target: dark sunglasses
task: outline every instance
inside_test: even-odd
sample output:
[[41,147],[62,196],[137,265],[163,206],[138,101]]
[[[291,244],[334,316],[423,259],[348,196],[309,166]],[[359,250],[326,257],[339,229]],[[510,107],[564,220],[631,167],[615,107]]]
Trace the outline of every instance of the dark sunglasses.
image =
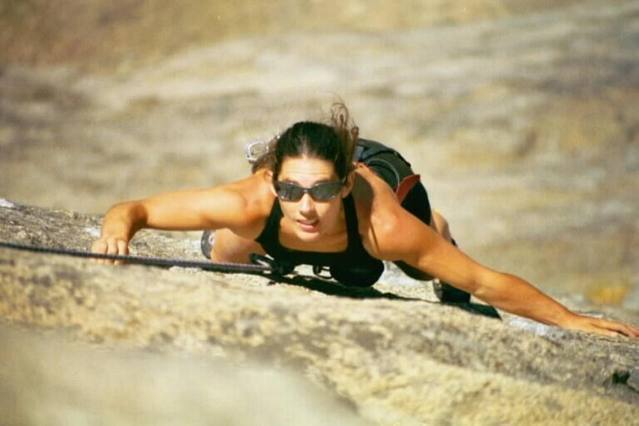
[[295,202],[300,200],[306,192],[308,193],[314,201],[320,202],[327,201],[337,196],[344,184],[344,181],[337,181],[320,183],[316,184],[309,188],[303,187],[294,183],[280,181],[276,181],[274,185],[278,198],[283,201],[291,201]]

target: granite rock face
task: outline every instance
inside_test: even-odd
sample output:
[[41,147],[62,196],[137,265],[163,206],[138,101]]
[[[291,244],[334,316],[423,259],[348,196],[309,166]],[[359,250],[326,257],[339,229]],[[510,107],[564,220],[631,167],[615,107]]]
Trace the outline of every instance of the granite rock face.
[[[479,306],[448,306],[436,303],[429,284],[408,280],[391,269],[373,289],[355,290],[317,279],[291,275],[272,285],[266,276],[234,275],[179,268],[164,269],[135,265],[109,266],[63,256],[24,252],[1,248],[0,253],[0,315],[2,319],[0,359],[1,393],[15,396],[15,424],[38,424],[24,407],[37,403],[59,417],[76,401],[78,412],[94,406],[115,424],[133,422],[108,410],[126,403],[106,391],[103,373],[112,374],[123,389],[140,389],[131,413],[145,404],[166,400],[176,401],[173,413],[186,409],[197,419],[214,417],[217,409],[197,399],[204,395],[212,401],[221,399],[215,388],[238,385],[227,405],[219,405],[232,424],[256,424],[246,412],[284,404],[308,404],[309,416],[322,424],[364,424],[549,424],[633,424],[639,417],[639,344],[629,339],[599,337],[547,327],[506,315],[503,321],[480,314]],[[4,199],[0,205],[0,240],[85,250],[94,238],[100,218],[66,211],[57,211],[25,206]],[[198,241],[177,235],[143,230],[131,244],[139,255],[199,258]],[[177,379],[182,373],[194,379],[192,388],[181,382],[177,386],[150,387],[140,384],[152,376],[163,382]],[[254,378],[263,396],[256,405],[243,405],[233,399],[256,394],[244,386]],[[59,396],[60,385],[89,396],[68,402]],[[639,323],[636,312],[617,309],[606,315]],[[564,298],[571,309],[592,311],[593,307],[578,299]],[[331,422],[322,423],[316,407],[329,407]],[[41,336],[51,330],[65,331],[65,339]],[[265,424],[280,424],[281,417],[265,418]],[[18,334],[6,328],[9,324],[27,331]],[[55,348],[68,355],[64,363]],[[303,384],[302,375],[316,385]],[[273,392],[282,393],[282,400],[271,396]],[[23,371],[35,371],[28,378]],[[82,379],[68,381],[75,374]]]

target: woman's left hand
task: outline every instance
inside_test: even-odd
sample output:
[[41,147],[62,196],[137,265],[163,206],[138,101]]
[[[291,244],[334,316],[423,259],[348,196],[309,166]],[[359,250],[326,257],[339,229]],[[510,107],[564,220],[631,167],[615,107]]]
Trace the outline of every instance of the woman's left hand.
[[630,337],[639,338],[639,328],[635,326],[615,321],[574,314],[563,324],[561,324],[562,327],[567,329],[583,331],[595,333],[609,336],[624,335]]

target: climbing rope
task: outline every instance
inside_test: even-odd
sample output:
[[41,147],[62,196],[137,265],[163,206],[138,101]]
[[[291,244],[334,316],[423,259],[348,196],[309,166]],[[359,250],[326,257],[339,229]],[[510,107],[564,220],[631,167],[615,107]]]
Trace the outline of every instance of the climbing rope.
[[171,267],[198,268],[202,270],[229,273],[242,273],[275,276],[281,276],[291,272],[290,268],[264,256],[253,254],[251,257],[252,264],[232,263],[190,260],[170,258],[126,255],[102,254],[73,249],[63,248],[46,247],[7,242],[0,241],[0,247],[11,249],[26,251],[70,256],[75,257],[121,261],[129,264],[133,264],[162,267]]

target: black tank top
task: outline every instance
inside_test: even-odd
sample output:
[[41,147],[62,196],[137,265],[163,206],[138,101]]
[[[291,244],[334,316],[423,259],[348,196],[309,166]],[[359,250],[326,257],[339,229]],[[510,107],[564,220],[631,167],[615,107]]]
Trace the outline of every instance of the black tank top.
[[278,261],[294,266],[304,264],[328,267],[333,278],[343,284],[353,286],[369,286],[374,284],[379,278],[383,272],[384,268],[383,262],[371,256],[364,248],[358,230],[358,224],[354,201],[350,193],[343,201],[348,238],[347,249],[341,252],[319,252],[292,250],[281,245],[279,241],[279,231],[282,214],[279,200],[275,200],[264,229],[256,239],[268,254]]

